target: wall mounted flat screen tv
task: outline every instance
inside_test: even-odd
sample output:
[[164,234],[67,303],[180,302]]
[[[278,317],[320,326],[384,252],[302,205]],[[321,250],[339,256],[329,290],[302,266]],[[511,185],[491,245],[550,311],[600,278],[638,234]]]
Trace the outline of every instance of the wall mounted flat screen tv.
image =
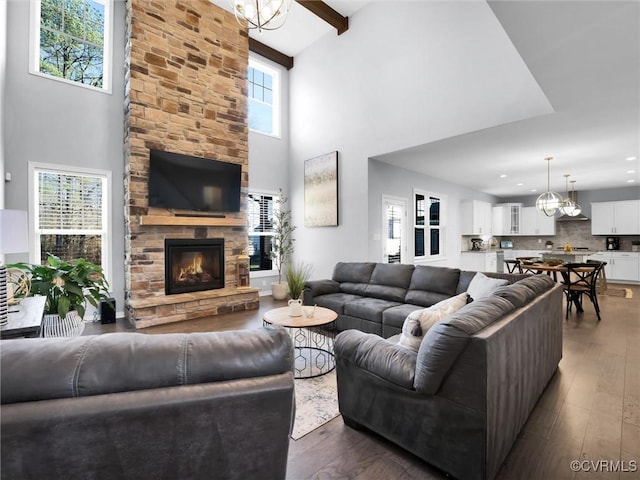
[[150,207],[159,207],[169,209],[178,209],[208,212],[240,212],[241,170],[241,165],[209,159],[156,150],[150,150],[150,168],[148,185],[149,195],[148,199]]

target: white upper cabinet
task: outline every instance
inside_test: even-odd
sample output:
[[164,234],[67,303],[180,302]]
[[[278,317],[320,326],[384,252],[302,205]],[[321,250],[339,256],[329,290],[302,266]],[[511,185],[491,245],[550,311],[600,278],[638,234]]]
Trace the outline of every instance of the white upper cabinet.
[[517,235],[521,233],[521,204],[509,203],[511,204],[498,204],[492,208],[492,234],[500,236],[507,235]]
[[491,235],[492,211],[492,207],[490,203],[476,200],[466,200],[461,202],[462,218],[462,235]]
[[629,200],[625,201],[603,202],[592,203],[591,219],[592,235],[607,235],[611,234],[622,235],[636,235],[640,234],[640,200]]
[[521,235],[538,236],[552,236],[556,234],[555,217],[549,217],[537,211],[535,207],[523,207],[521,210]]

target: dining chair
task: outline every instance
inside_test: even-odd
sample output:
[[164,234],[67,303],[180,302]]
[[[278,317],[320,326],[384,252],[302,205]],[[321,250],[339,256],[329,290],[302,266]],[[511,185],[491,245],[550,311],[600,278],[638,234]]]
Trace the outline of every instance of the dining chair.
[[606,268],[607,262],[600,261],[596,260],[588,259],[587,258],[586,263],[601,264],[601,268],[597,279],[596,289],[598,293],[602,293],[607,290],[608,286],[606,276]]
[[514,259],[516,260],[504,260],[504,262],[507,268],[508,273],[513,273],[517,271],[517,273],[523,273],[522,268],[520,264],[520,260]]
[[564,264],[567,270],[564,276],[564,284],[563,288],[566,298],[566,318],[567,320],[573,304],[575,304],[578,312],[582,312],[582,298],[585,294],[590,300],[594,306],[594,308],[599,322],[601,319],[596,288],[598,276],[603,267],[603,262],[594,263],[590,262],[586,263],[570,263]]

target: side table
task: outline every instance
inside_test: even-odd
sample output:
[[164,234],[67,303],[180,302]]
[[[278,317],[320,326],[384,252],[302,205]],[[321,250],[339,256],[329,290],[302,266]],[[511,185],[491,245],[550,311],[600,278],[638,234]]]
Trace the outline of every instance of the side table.
[[307,316],[315,307],[303,307],[303,315],[296,317],[289,316],[289,307],[282,307],[266,311],[263,318],[263,324],[281,326],[287,329],[293,341],[295,351],[294,366],[294,377],[298,379],[303,378],[311,378],[326,374],[335,369],[335,361],[333,343],[335,335],[335,321],[338,315],[333,311],[323,307],[316,307],[313,316]]
[[25,337],[39,337],[41,333],[41,328],[46,300],[46,296],[34,296],[24,298],[16,305],[9,306],[8,320],[7,324],[0,327],[0,338],[5,339]]

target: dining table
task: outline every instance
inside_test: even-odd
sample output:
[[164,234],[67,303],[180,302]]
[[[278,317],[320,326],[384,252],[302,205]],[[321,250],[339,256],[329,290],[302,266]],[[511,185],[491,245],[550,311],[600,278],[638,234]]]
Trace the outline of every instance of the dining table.
[[[569,270],[565,263],[553,263],[551,264],[544,262],[523,263],[521,260],[520,265],[523,273],[531,273],[540,274],[544,272],[552,277],[554,281],[558,282],[558,278],[557,274],[560,273],[561,277],[561,283],[564,285],[570,285]],[[571,269],[575,272],[587,272],[595,268],[595,264],[592,268],[591,266],[578,267]],[[582,312],[582,307],[576,295],[572,295],[572,300],[579,312]]]

